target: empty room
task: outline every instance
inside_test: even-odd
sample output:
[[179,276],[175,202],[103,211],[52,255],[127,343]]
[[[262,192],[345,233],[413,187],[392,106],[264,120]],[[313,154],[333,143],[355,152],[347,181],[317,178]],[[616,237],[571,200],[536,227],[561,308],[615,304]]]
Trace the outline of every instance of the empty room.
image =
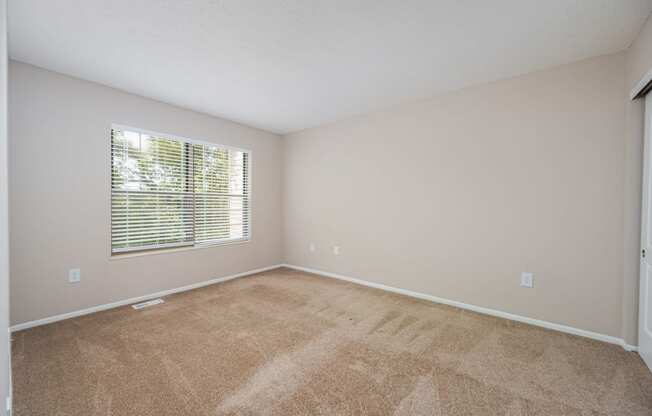
[[0,0],[0,416],[652,416],[652,0]]

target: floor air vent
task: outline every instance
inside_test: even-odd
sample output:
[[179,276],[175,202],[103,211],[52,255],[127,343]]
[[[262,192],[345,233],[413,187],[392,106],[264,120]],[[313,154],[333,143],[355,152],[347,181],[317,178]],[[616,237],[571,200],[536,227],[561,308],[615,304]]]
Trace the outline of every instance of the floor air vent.
[[156,299],[136,304],[131,305],[132,307],[133,308],[137,310],[152,306],[163,303],[165,302],[163,300],[159,298],[160,299]]

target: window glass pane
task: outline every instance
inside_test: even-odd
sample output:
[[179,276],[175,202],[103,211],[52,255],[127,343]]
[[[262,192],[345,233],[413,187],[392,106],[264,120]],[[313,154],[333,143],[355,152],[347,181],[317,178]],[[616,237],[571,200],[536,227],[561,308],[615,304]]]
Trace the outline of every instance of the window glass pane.
[[187,147],[183,142],[133,132],[114,130],[112,151],[113,169],[113,188],[125,190],[184,192],[186,185],[186,180],[189,156]]
[[194,165],[195,213],[195,238],[196,242],[216,241],[230,239],[241,239],[247,237],[248,223],[248,215],[245,191],[246,166],[244,152],[205,145],[194,145],[193,161]]
[[112,248],[114,252],[197,244],[206,244],[245,239],[249,238],[248,154],[243,151],[228,149],[207,144],[196,144],[140,132],[114,129],[112,133]]
[[193,240],[192,217],[193,206],[192,195],[187,188],[189,174],[188,147],[182,142],[135,132],[113,129],[112,137],[112,251],[119,251],[190,244]]

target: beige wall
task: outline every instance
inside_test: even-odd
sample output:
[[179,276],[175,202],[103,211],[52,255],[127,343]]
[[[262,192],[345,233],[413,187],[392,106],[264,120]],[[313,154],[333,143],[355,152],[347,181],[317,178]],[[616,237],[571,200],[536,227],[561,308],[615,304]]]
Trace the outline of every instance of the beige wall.
[[[15,324],[194,283],[280,263],[282,259],[281,246],[281,140],[278,136],[205,115],[185,110],[16,62],[10,62],[10,142],[11,296],[11,322]],[[109,130],[112,122],[176,135],[252,149],[253,231],[252,241],[248,243],[114,260],[110,259],[110,177]],[[81,267],[82,282],[70,285],[67,280],[68,269]]]
[[[288,263],[337,273],[459,301],[620,337],[622,326],[624,207],[625,55],[620,53],[495,83],[470,88],[429,100],[296,133],[285,138],[284,249]],[[521,271],[535,272],[535,289],[518,287]],[[342,247],[340,256],[332,255],[333,244]],[[318,245],[315,254],[308,250],[311,241]]]
[[626,88],[625,92],[626,110],[626,120],[625,141],[626,151],[625,174],[625,198],[624,202],[625,218],[624,230],[625,234],[624,248],[623,295],[623,337],[628,343],[636,345],[638,340],[638,301],[640,237],[642,160],[643,150],[644,118],[644,100],[638,99],[630,102],[629,97],[630,92],[644,75],[652,68],[652,21],[649,17],[645,25],[626,53]]
[[[461,91],[289,135],[285,139],[263,132],[12,61],[10,68],[11,108],[10,131],[12,303],[11,322],[15,324],[282,262],[341,273],[381,283],[621,337],[631,344],[637,343],[638,279],[643,101],[628,101],[629,90],[652,65],[652,23],[648,22],[628,51]],[[252,243],[115,260],[109,260],[108,128],[112,122],[250,148],[254,156],[254,237]],[[520,271],[535,271],[535,289],[522,289],[517,285]],[[82,267],[82,284],[67,284],[67,269]],[[332,255],[333,244],[342,247],[340,256]],[[310,241],[317,243],[317,253],[308,251]]]
[[7,36],[6,13],[7,7],[6,0],[0,0],[0,415],[5,415],[5,408],[6,399],[10,394],[10,350],[8,333],[9,319],[9,250],[8,195],[7,140]]

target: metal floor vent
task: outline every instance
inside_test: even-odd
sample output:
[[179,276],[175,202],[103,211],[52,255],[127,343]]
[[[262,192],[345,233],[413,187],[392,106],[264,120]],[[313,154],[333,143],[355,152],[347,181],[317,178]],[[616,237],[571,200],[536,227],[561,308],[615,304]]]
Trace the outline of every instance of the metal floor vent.
[[164,303],[163,299],[157,298],[159,299],[156,299],[140,303],[131,305],[133,309],[137,310],[152,306],[159,304]]

